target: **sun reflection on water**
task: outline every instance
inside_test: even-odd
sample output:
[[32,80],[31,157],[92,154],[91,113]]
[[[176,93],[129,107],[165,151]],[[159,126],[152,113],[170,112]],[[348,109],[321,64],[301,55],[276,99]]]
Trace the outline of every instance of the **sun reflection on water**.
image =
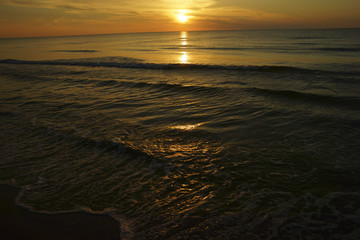
[[205,123],[198,123],[196,124],[192,124],[180,125],[172,126],[171,129],[174,129],[187,130],[187,131],[192,130],[204,124]]
[[187,40],[188,40],[187,37],[187,32],[181,32],[181,37],[180,38],[181,42],[181,46],[183,46],[184,47],[188,45]]
[[157,171],[157,175],[146,180],[143,184],[151,189],[152,204],[158,209],[165,212],[170,215],[177,215],[193,211],[207,203],[211,202],[215,195],[216,185],[207,180],[218,174],[219,170],[216,156],[222,155],[223,147],[216,139],[198,137],[204,133],[200,131],[189,134],[189,131],[193,131],[199,128],[208,122],[199,122],[195,123],[174,123],[165,127],[160,134],[153,138],[151,137],[144,139],[142,137],[139,139],[136,133],[125,138],[115,140],[133,149],[139,149],[147,154],[151,160],[146,162],[151,170]]
[[181,39],[186,40],[187,38],[187,32],[183,31],[182,33],[181,31]]
[[[183,31],[182,33],[181,31],[180,40],[181,40],[180,44],[180,48],[181,48],[185,49],[188,44],[187,32]],[[185,64],[189,63],[188,58],[189,60],[188,53],[189,52],[185,52],[183,51],[180,56],[179,61],[181,64]]]
[[179,59],[182,64],[187,64],[188,62],[188,56],[187,52],[181,52],[182,55],[180,57],[180,59]]
[[[215,185],[206,180],[216,174],[218,170],[213,158],[209,157],[218,154],[222,151],[222,147],[215,142],[205,141],[195,138],[174,138],[170,137],[156,146],[162,149],[158,149],[168,161],[168,167],[169,170],[162,180],[166,183],[167,188],[159,188],[153,189],[165,198],[159,198],[155,200],[157,205],[166,209],[167,213],[174,213],[178,214],[191,211],[208,202],[215,196],[214,191]],[[178,125],[170,128],[186,130],[191,130],[202,124],[189,124],[187,125]]]

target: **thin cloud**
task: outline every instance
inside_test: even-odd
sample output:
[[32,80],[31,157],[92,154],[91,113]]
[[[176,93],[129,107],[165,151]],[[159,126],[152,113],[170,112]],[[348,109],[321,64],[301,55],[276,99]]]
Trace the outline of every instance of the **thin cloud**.
[[152,1],[146,0],[124,0],[120,1],[114,0],[104,0],[100,1],[96,0],[81,1],[81,0],[76,1],[70,0],[55,0],[51,1],[37,0],[23,1],[25,0],[0,0],[0,4],[12,6],[32,7],[49,8],[58,8],[71,10],[86,11],[104,12],[124,10],[156,10],[161,11],[175,9],[190,9],[197,10],[205,8],[217,3],[213,0],[179,0],[175,1],[169,0]]

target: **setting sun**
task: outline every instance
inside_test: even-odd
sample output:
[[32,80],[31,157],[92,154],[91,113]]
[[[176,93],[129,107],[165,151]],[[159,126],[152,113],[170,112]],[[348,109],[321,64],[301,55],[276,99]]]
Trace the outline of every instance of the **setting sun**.
[[182,11],[177,14],[176,15],[178,21],[182,23],[186,23],[188,21],[189,17],[189,16],[186,15],[186,11]]

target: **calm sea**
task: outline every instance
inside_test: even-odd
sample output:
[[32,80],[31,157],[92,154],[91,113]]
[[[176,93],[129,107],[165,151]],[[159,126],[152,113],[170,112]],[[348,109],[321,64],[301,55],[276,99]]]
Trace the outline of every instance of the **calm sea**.
[[34,211],[50,213],[85,211],[108,214],[120,222],[121,239],[360,239],[360,29],[342,30],[294,30],[146,33],[15,39],[0,39],[0,182],[22,187],[16,203]]

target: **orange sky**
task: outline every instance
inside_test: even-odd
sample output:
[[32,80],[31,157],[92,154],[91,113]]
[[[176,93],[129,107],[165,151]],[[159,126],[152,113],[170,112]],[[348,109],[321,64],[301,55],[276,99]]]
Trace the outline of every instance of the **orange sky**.
[[[91,34],[137,32],[187,31],[196,30],[256,29],[293,28],[360,28],[360,0],[354,0],[265,0],[160,0],[156,1],[150,0],[64,0],[34,0],[30,1],[8,0],[0,0],[0,37],[18,37]],[[187,19],[186,23],[179,21],[177,14],[183,14]]]

